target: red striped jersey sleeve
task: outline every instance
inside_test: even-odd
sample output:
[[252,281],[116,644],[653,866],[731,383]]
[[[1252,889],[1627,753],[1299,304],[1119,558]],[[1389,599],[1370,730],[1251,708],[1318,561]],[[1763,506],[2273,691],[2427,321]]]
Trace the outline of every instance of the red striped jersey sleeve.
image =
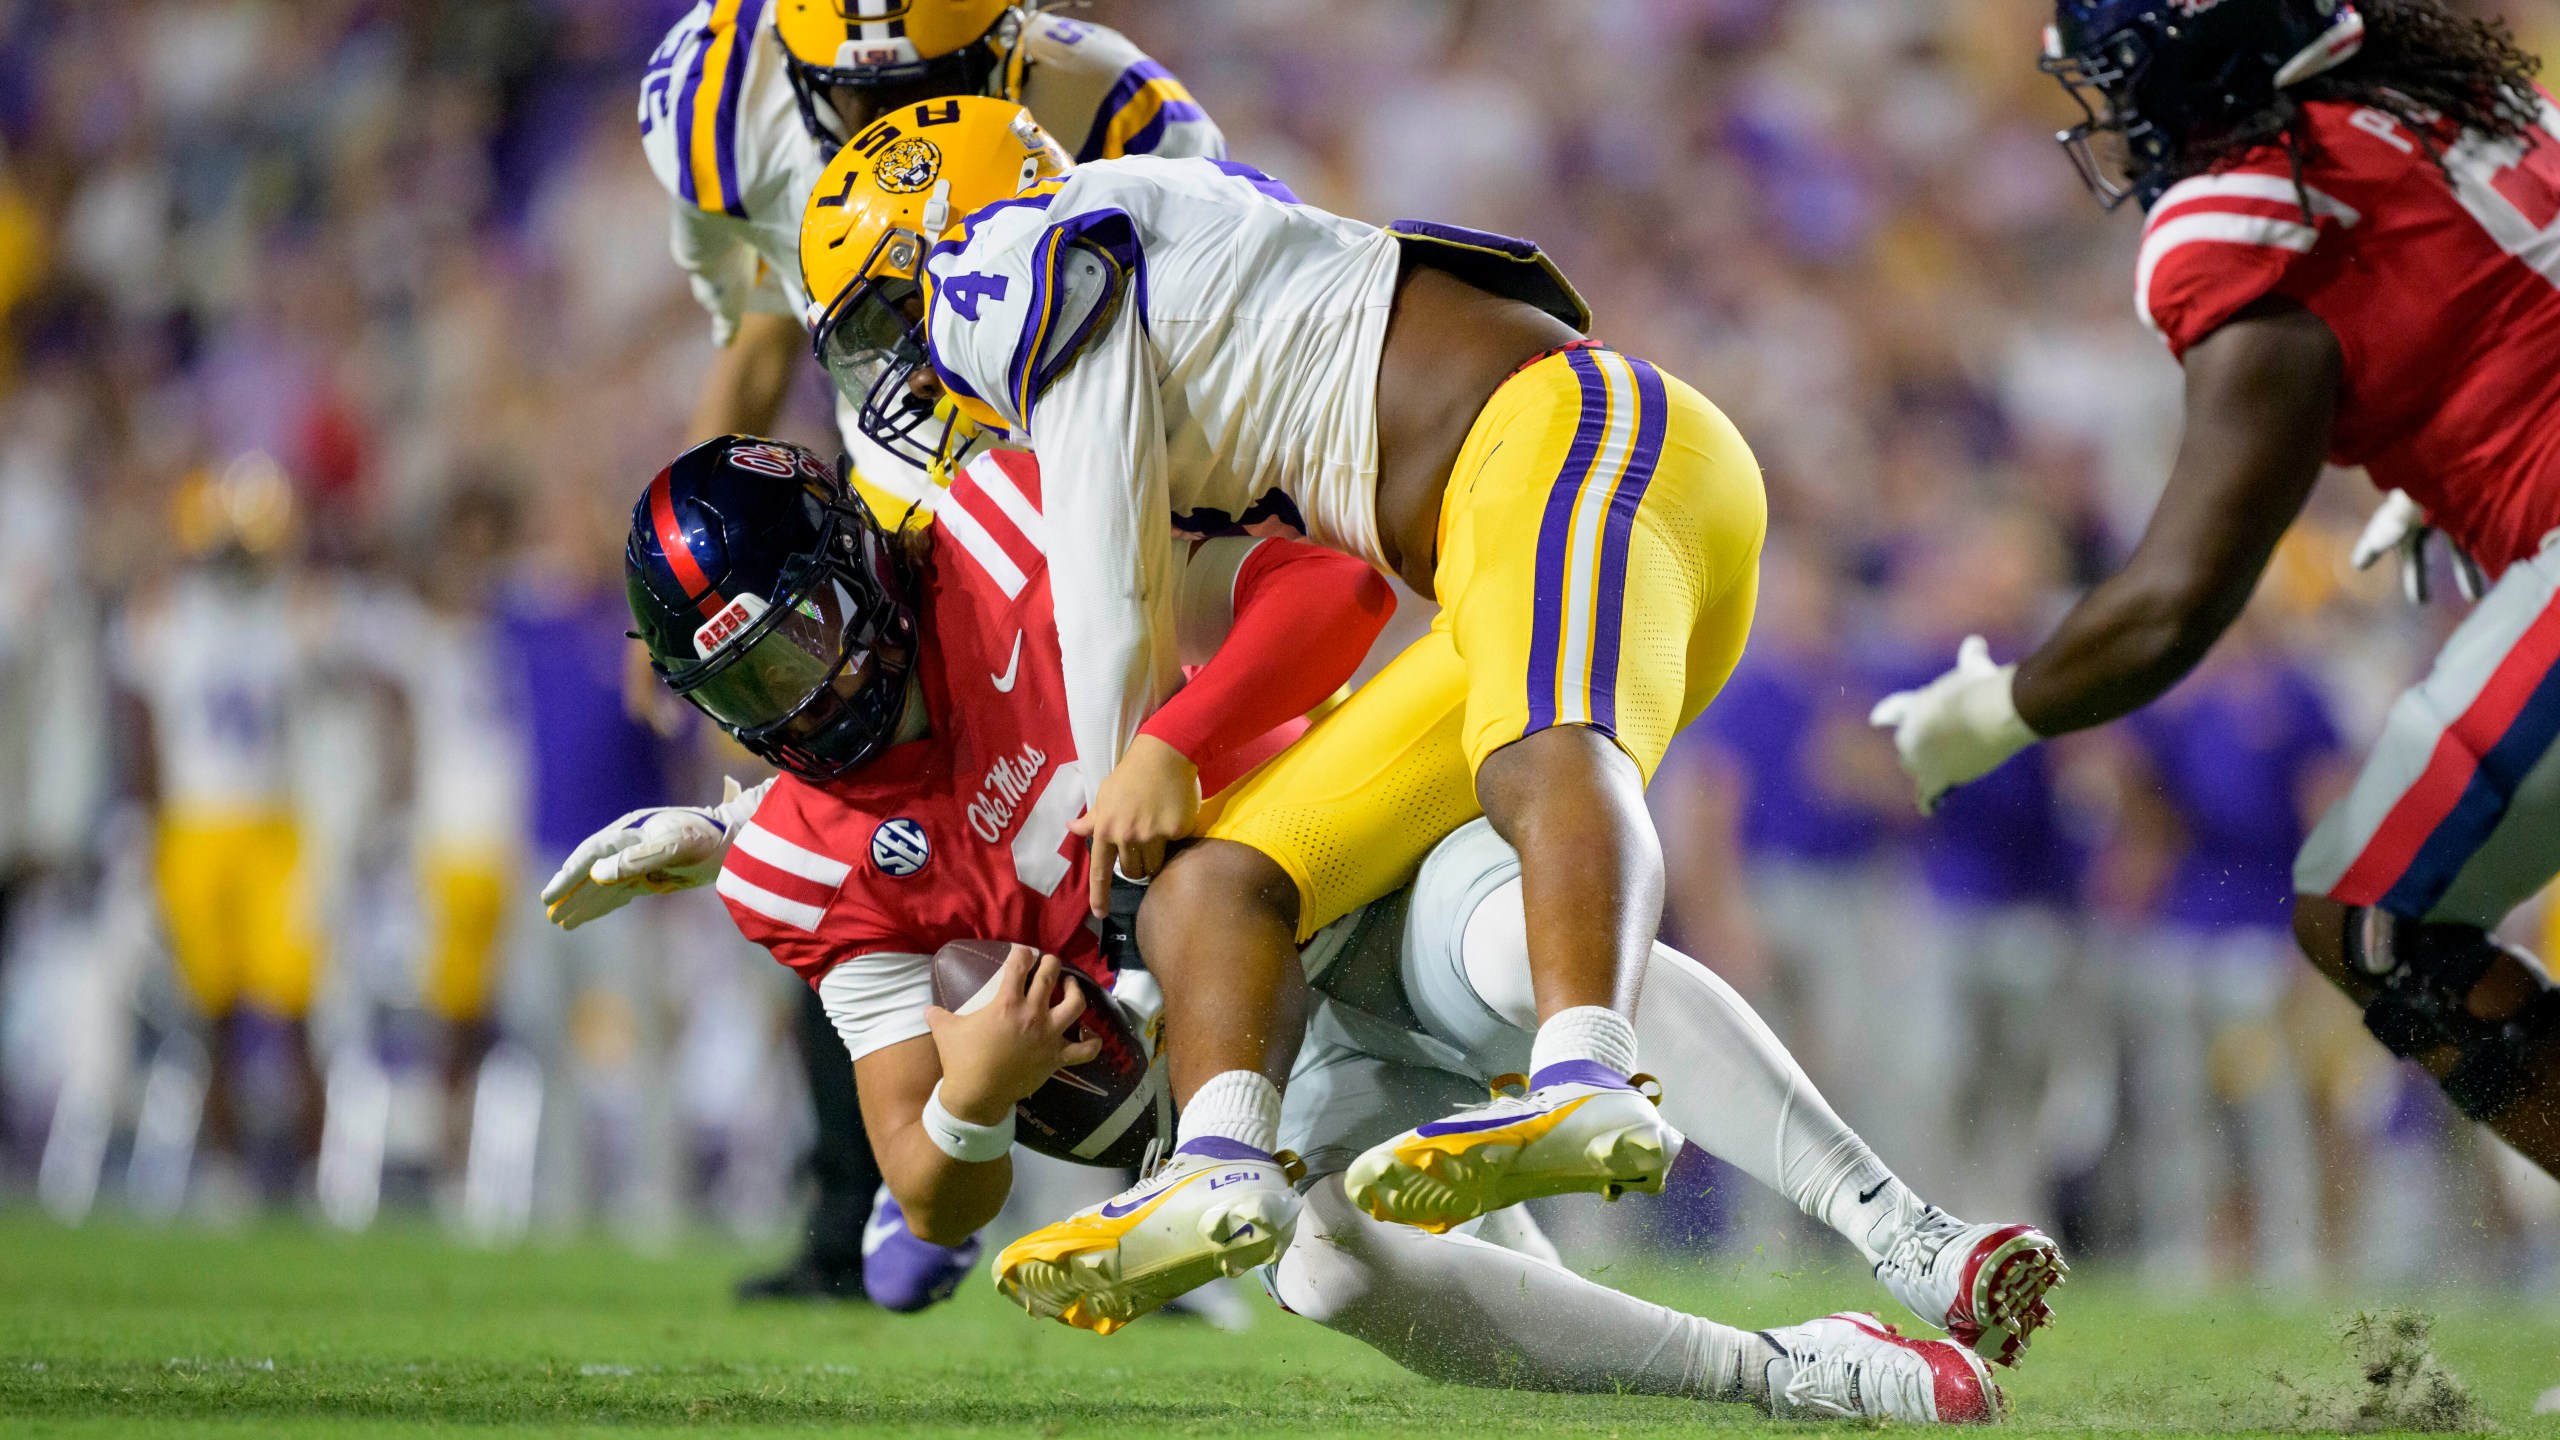
[[1042,511],[1039,466],[1027,452],[994,449],[971,460],[949,488],[929,498],[943,539],[957,546],[977,569],[985,573],[1010,601],[1019,598],[1041,571],[1045,559],[1046,527]]
[[2192,177],[2173,186],[2153,206],[2146,220],[2136,273],[2136,307],[2141,319],[2178,357],[2258,299],[2285,290],[2292,279],[2310,267],[2325,238],[2355,227],[2363,218],[2358,209],[2314,181],[2298,185],[2284,156],[2274,155],[2233,170]]

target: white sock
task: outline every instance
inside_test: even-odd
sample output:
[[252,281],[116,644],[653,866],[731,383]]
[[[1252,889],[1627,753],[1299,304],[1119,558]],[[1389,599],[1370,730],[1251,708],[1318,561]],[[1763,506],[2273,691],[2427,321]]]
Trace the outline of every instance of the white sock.
[[1831,1108],[1788,1051],[1740,995],[1705,966],[1660,943],[1652,952],[1634,1027],[1651,1062],[1666,1079],[1660,1106],[1663,1116],[1690,1141],[1769,1186],[1846,1238],[1873,1264],[1923,1208],[1923,1203]]
[[1202,1085],[1181,1111],[1176,1148],[1202,1138],[1215,1137],[1237,1142],[1268,1154],[1276,1150],[1281,1108],[1280,1091],[1265,1076],[1252,1071],[1221,1072]]
[[1623,1078],[1636,1071],[1637,1038],[1633,1024],[1623,1015],[1603,1006],[1578,1006],[1562,1010],[1539,1026],[1531,1050],[1532,1075],[1561,1063],[1579,1061],[1598,1063]]
[[1738,1402],[1765,1402],[1772,1345],[1759,1335],[1647,1302],[1592,1282],[1552,1263],[1462,1235],[1431,1235],[1414,1228],[1374,1221],[1352,1208],[1336,1175],[1311,1188],[1294,1239],[1272,1271],[1274,1295],[1291,1311],[1370,1345],[1417,1374],[1449,1383],[1576,1393],[1635,1393]]
[[[1663,1081],[1662,1116],[1691,1142],[1740,1169],[1844,1235],[1873,1265],[1926,1207],[1834,1112],[1785,1047],[1741,996],[1705,966],[1659,943],[1652,949],[1632,1030],[1651,1069]],[[1515,880],[1485,896],[1467,920],[1453,985],[1420,984],[1413,998],[1437,1032],[1470,1051],[1516,1055],[1518,1033],[1535,1025],[1520,884]],[[1576,1008],[1535,1029],[1532,1069],[1552,1063],[1554,1045],[1567,1019],[1614,1013]],[[1620,1053],[1631,1070],[1635,1044]]]

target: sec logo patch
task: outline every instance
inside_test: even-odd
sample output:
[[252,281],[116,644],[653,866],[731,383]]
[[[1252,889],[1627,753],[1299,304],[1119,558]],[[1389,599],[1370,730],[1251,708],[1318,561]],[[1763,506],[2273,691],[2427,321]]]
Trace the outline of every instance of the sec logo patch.
[[897,817],[883,822],[876,828],[870,842],[870,858],[879,870],[895,879],[911,876],[925,868],[930,858],[930,848],[925,832],[919,824],[905,817]]

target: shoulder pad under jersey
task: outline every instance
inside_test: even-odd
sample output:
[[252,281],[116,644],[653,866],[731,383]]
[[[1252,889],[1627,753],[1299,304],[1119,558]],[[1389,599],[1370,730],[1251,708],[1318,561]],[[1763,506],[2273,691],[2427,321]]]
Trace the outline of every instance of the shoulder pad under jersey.
[[1013,209],[993,207],[968,221],[972,233],[963,244],[938,246],[927,261],[932,311],[928,327],[933,363],[957,399],[983,423],[985,410],[1015,435],[1025,433],[1037,398],[1142,287],[1128,284],[1144,267],[1135,224],[1125,211],[1108,206],[1065,215],[1017,201]]
[[1031,109],[1040,123],[1072,148],[1077,162],[1144,154],[1181,157],[1224,154],[1224,138],[1182,82],[1116,30],[1043,12],[1029,17],[1006,64],[1006,94]]
[[1590,308],[1558,266],[1533,242],[1436,222],[1406,219],[1393,221],[1385,228],[1396,237],[1407,261],[1439,269],[1490,293],[1526,303],[1570,325],[1579,334],[1589,334],[1592,318]]

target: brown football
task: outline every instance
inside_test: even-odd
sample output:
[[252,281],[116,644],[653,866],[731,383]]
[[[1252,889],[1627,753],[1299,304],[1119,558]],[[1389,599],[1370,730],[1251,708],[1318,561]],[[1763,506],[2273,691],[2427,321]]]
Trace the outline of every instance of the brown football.
[[[1017,1104],[1017,1139],[1040,1153],[1082,1164],[1122,1168],[1138,1165],[1158,1130],[1164,1082],[1163,1070],[1151,1068],[1142,1038],[1126,1012],[1104,986],[1071,966],[1062,973],[1083,990],[1088,1005],[1078,1022],[1082,1034],[1102,1038],[1102,1051],[1093,1060],[1057,1071],[1036,1093]],[[961,940],[944,945],[933,958],[932,979],[935,1004],[958,1014],[974,1009],[996,977],[1011,947],[1001,941]]]

